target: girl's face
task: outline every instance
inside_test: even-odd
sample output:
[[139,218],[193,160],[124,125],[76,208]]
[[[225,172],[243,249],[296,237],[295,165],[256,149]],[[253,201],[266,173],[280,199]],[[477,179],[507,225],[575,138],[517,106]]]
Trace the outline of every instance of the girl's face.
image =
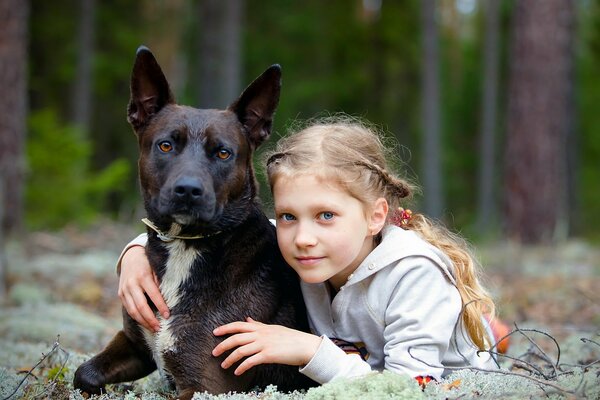
[[280,249],[286,261],[299,275],[305,283],[320,283],[328,280],[337,289],[344,285],[348,277],[375,247],[374,236],[383,228],[387,211],[387,202],[382,198],[377,200],[368,211],[358,199],[351,196],[339,186],[310,175],[302,175],[292,178],[281,178],[276,180],[273,186],[273,193],[277,223],[277,236]]

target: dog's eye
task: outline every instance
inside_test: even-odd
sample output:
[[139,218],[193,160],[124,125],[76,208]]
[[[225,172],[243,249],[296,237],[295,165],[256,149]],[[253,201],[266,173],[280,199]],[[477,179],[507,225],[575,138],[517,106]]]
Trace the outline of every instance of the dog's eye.
[[173,149],[173,147],[171,143],[167,141],[163,141],[158,144],[159,149],[163,152],[166,153],[171,152]]
[[229,150],[223,149],[219,149],[216,154],[218,158],[222,160],[226,160],[230,158],[232,154],[231,153]]

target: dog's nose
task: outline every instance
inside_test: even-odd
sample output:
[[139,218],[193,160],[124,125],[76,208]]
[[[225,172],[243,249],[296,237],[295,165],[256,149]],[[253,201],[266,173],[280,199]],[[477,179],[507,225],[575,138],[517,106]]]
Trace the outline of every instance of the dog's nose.
[[175,185],[174,190],[175,196],[183,200],[196,200],[202,196],[203,190],[200,180],[193,178],[185,177],[178,180]]

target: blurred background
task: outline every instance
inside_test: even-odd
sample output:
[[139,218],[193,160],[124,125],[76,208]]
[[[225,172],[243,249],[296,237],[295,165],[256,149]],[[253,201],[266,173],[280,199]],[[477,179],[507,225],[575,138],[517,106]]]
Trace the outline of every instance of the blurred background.
[[[261,151],[271,147],[298,120],[342,112],[370,120],[387,134],[399,171],[422,188],[410,208],[439,219],[474,243],[503,321],[545,330],[561,341],[563,351],[579,363],[598,363],[599,346],[584,358],[580,338],[587,335],[597,346],[600,317],[600,0],[147,0],[0,0],[0,384],[9,370],[11,392],[20,380],[19,371],[29,370],[60,333],[62,345],[75,355],[97,352],[121,325],[115,261],[124,244],[144,229],[139,219],[144,215],[137,180],[137,141],[126,119],[130,75],[137,47],[145,44],[155,53],[179,102],[199,107],[222,108],[234,101],[248,83],[275,62],[283,67],[283,87],[272,136]],[[270,207],[269,189],[259,166],[260,192],[268,214]],[[36,371],[39,382],[59,364],[52,361]],[[71,358],[65,383],[82,358]],[[520,355],[522,348],[516,340],[510,354]]]
[[[59,0],[49,1],[0,0],[0,199],[2,223],[0,242],[34,231],[60,230],[66,226],[88,227],[103,221],[136,225],[142,211],[136,175],[137,142],[124,116],[129,96],[129,77],[136,49],[141,43],[151,48],[166,73],[178,102],[201,107],[227,107],[269,64],[280,63],[283,69],[283,89],[270,146],[287,131],[293,121],[342,111],[377,123],[396,143],[397,162],[407,176],[423,188],[413,207],[447,223],[476,242],[503,239],[526,244],[553,244],[576,236],[596,243],[600,238],[600,109],[600,1],[596,0],[422,0],[334,0],[330,1],[230,0],[106,0]],[[260,176],[262,196],[269,205],[268,187]]]

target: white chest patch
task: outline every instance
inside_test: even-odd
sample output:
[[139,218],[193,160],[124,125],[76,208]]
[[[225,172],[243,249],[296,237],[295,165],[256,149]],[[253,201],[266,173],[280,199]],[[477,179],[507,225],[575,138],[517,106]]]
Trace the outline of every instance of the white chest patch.
[[160,285],[160,289],[167,306],[171,309],[177,305],[180,299],[179,286],[189,277],[192,264],[196,258],[200,256],[200,252],[194,248],[186,247],[185,241],[181,240],[175,240],[164,244],[169,252],[169,256],[164,274]]
[[143,328],[143,331],[146,342],[151,351],[158,370],[160,375],[164,377],[164,371],[165,373],[164,365],[163,352],[168,351],[177,352],[176,344],[174,336],[171,333],[169,328],[170,320],[164,320],[162,317],[158,316],[161,327],[159,331],[155,333]]
[[[160,288],[163,297],[167,305],[171,310],[179,303],[181,295],[179,289],[181,284],[189,277],[192,264],[196,258],[200,256],[200,252],[194,248],[186,247],[184,240],[175,240],[171,242],[163,243],[169,252],[169,256],[164,274],[161,281]],[[166,351],[177,351],[175,338],[172,333],[170,327],[172,319],[166,320],[159,315],[157,315],[160,325],[160,330],[156,333],[143,329],[146,342],[153,354],[154,359],[161,374],[164,367],[164,363],[162,354]]]

